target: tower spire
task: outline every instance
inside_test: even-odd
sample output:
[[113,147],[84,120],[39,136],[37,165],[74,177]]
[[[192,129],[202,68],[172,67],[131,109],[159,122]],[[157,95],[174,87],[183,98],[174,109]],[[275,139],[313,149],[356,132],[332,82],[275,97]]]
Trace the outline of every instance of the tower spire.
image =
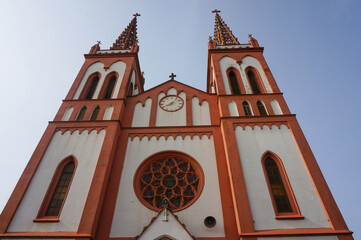
[[116,40],[113,45],[110,49],[113,50],[126,50],[131,49],[132,46],[138,42],[137,35],[137,17],[140,16],[142,16],[138,13],[132,15],[134,16],[134,17],[129,24],[119,36]]
[[229,28],[224,22],[223,20],[218,13],[221,11],[216,9],[211,12],[214,13],[215,13],[215,18],[214,35],[213,39],[216,45],[238,45],[240,44],[237,39]]

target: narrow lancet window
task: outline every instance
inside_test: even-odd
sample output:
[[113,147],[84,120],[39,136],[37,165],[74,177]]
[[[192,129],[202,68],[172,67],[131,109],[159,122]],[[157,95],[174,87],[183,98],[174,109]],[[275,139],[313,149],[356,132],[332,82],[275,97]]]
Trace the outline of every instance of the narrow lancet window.
[[60,176],[49,204],[47,209],[45,213],[45,216],[58,216],[61,208],[63,204],[70,185],[70,182],[72,178],[74,172],[75,166],[74,162],[70,162],[66,165],[65,165]]
[[96,75],[92,80],[90,87],[86,96],[86,99],[92,99],[94,93],[98,83],[99,79],[98,75],[97,77]]
[[100,107],[98,106],[96,106],[93,111],[91,116],[90,119],[92,121],[96,120],[100,110]]
[[263,116],[267,116],[268,114],[264,105],[260,100],[257,101],[257,105],[260,115]]
[[112,76],[109,81],[106,91],[104,98],[106,99],[110,99],[113,92],[113,91],[115,84],[116,80],[116,76]]
[[253,72],[254,71],[249,70],[247,73],[249,81],[251,85],[252,90],[254,94],[260,94],[260,90],[256,80],[256,78]]
[[273,197],[277,210],[278,213],[292,212],[292,208],[283,183],[281,175],[278,167],[276,163],[272,158],[268,157],[267,157],[264,163],[269,183],[271,189],[271,194]]
[[243,103],[243,107],[245,115],[246,116],[252,116],[252,111],[250,105],[247,101],[244,101]]
[[77,116],[76,121],[80,121],[84,119],[83,118],[87,109],[87,107],[85,106],[81,108]]
[[232,93],[239,96],[240,92],[237,80],[236,74],[232,71],[230,71],[229,74],[229,78],[232,90]]

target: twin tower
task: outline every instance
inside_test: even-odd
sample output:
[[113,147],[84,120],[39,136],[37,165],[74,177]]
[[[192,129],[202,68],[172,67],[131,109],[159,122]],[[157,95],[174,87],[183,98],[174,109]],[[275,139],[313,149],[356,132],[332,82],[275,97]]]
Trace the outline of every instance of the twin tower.
[[191,87],[174,80],[175,74],[170,75],[170,80],[151,89],[144,91],[144,81],[138,59],[137,28],[137,13],[110,49],[100,49],[99,43],[92,47],[70,90],[55,117],[49,124],[0,217],[0,239],[29,239],[114,240],[136,239],[155,240],[166,239],[189,240],[193,239],[210,240],[349,240],[353,239],[334,200],[294,114],[290,112],[263,55],[263,49],[253,37],[249,35],[249,43],[241,44],[219,15],[219,11],[215,10],[214,36],[209,40],[208,49],[207,88],[206,92]]

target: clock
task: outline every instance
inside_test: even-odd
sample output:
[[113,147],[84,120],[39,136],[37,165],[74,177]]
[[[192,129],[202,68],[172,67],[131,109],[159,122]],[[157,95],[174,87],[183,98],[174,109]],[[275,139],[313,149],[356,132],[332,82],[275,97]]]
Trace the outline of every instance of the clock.
[[164,111],[173,112],[180,110],[183,107],[184,103],[183,99],[180,97],[176,95],[166,95],[168,96],[164,96],[161,100],[160,98],[159,104],[160,108],[164,110]]

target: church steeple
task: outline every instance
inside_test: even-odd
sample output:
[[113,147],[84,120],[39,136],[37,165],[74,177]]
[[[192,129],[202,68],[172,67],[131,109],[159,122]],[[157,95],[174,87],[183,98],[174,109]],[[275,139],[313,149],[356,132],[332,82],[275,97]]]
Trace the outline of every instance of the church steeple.
[[220,11],[216,9],[211,13],[216,13],[215,18],[214,35],[213,40],[217,46],[222,45],[239,45],[238,39],[234,36],[232,32],[229,28],[224,22],[223,20],[218,13],[220,12]]
[[127,50],[131,49],[132,46],[138,42],[137,35],[137,16],[139,16],[141,15],[137,13],[133,15],[134,17],[129,24],[116,40],[112,47],[109,48],[112,50]]

